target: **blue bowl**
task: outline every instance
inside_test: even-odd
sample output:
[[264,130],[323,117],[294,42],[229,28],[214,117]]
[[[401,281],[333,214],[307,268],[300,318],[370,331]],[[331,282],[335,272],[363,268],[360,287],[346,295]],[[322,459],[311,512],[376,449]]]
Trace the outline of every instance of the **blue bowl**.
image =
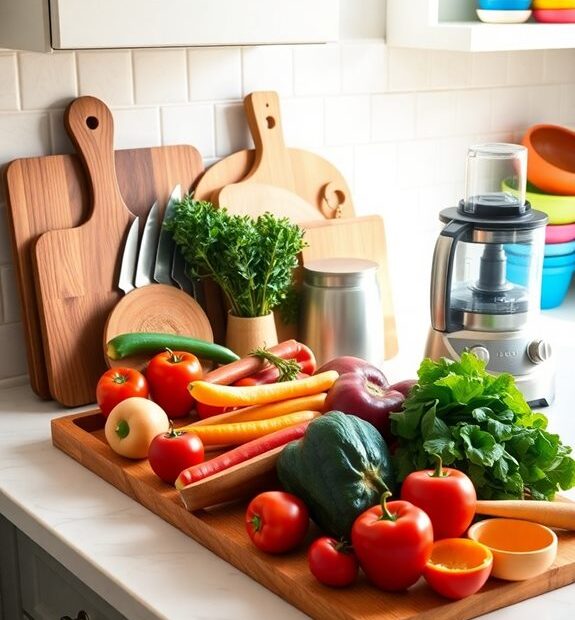
[[[570,254],[558,255],[544,256],[543,265],[544,268],[549,267],[575,266],[575,252],[571,252]],[[528,266],[530,259],[529,254],[523,250],[524,246],[518,246],[523,248],[519,253],[515,253],[515,248],[506,247],[507,257],[507,261],[516,264],[523,266]]]
[[553,244],[545,244],[545,256],[557,256],[570,254],[575,252],[575,241],[571,241],[569,242]]
[[[556,267],[548,267],[544,266],[541,288],[541,300],[540,305],[541,309],[550,309],[559,306],[564,300],[567,294],[575,267],[575,263]],[[507,279],[511,282],[525,286],[527,283],[527,273],[526,264],[521,264],[521,261],[515,262],[512,260],[508,260],[506,273]],[[513,257],[516,258],[524,258],[522,257]]]
[[484,10],[526,10],[530,8],[531,0],[477,0],[477,8]]

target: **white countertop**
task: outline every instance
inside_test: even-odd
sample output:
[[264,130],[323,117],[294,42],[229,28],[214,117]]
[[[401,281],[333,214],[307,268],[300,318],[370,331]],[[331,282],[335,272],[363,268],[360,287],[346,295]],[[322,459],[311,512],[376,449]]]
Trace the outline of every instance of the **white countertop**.
[[[251,620],[258,618],[300,619],[308,617],[230,565],[52,446],[50,431],[50,418],[73,413],[52,402],[41,402],[26,385],[0,390],[0,512],[130,620],[185,619]],[[575,446],[575,373],[572,366],[575,353],[575,290],[571,290],[570,301],[557,309],[543,313],[542,322],[545,335],[553,342],[557,366],[557,391],[555,404],[545,411],[550,420],[550,430],[559,433],[564,443]],[[575,584],[483,616],[492,620],[529,617],[558,620],[572,618]],[[390,380],[395,381],[414,375],[417,362],[401,355],[385,368]],[[567,494],[575,499],[574,491]]]

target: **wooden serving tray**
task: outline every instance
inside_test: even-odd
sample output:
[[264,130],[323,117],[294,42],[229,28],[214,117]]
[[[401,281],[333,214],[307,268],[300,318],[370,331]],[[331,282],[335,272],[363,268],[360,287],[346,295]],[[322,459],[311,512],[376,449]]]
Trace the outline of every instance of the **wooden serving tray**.
[[306,555],[307,544],[320,532],[312,527],[307,542],[299,551],[280,556],[267,555],[257,550],[248,538],[244,526],[245,501],[193,512],[186,511],[178,492],[155,476],[147,461],[130,461],[114,453],[104,439],[104,419],[98,410],[52,419],[51,426],[53,444],[83,465],[236,567],[313,618],[320,620],[367,620],[382,616],[394,620],[450,620],[454,618],[465,620],[575,582],[575,532],[558,531],[559,549],[556,561],[547,572],[527,581],[509,582],[491,579],[479,593],[458,601],[450,601],[433,592],[422,579],[405,593],[386,593],[370,585],[362,574],[354,586],[340,590],[326,587],[317,582],[308,569]]

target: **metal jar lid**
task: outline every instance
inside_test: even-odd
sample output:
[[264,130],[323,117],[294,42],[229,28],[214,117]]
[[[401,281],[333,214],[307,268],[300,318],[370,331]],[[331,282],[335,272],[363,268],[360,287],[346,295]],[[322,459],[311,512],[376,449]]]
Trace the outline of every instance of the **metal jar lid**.
[[372,280],[378,268],[377,262],[361,259],[341,257],[329,258],[311,261],[303,266],[304,279],[304,283],[313,286],[330,288],[362,286],[368,278]]

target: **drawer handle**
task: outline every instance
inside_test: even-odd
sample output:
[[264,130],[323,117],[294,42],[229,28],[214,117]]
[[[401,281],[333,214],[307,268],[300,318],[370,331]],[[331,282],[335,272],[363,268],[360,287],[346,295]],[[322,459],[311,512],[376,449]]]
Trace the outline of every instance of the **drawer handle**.
[[83,610],[80,610],[77,615],[75,619],[73,619],[69,616],[68,615],[64,616],[62,616],[60,620],[90,620],[90,618],[87,612]]

